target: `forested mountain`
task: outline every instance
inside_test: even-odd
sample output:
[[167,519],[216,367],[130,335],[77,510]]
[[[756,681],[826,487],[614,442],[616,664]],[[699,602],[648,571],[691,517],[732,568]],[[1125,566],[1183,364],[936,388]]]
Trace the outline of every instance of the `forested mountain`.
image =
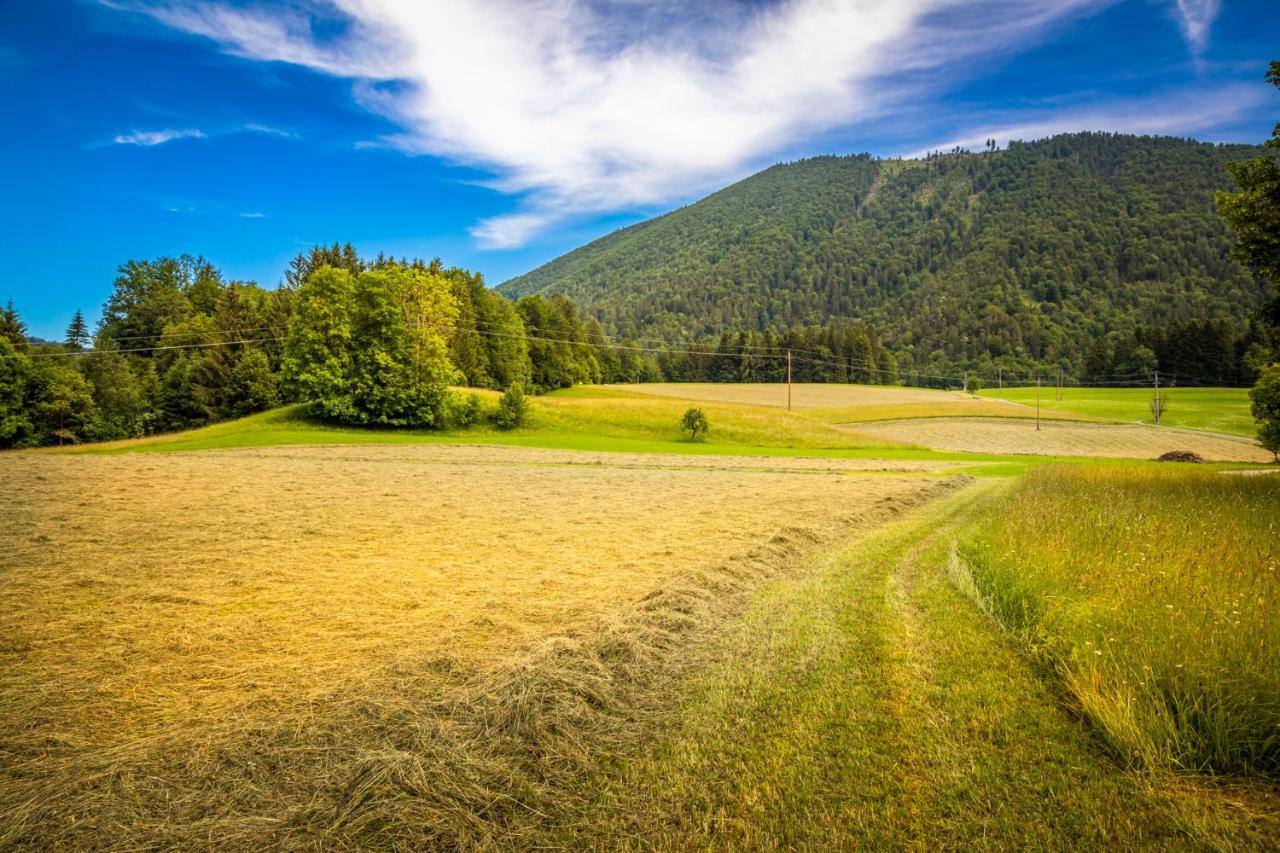
[[775,166],[687,207],[608,235],[498,288],[511,298],[533,293],[566,293],[614,334],[679,341],[717,339],[725,332],[758,331],[853,320],[868,324],[905,373],[1062,367],[1076,376],[1100,376],[1152,368],[1169,358],[1218,382],[1247,381],[1244,354],[1261,333],[1249,319],[1267,297],[1266,286],[1229,258],[1233,238],[1214,208],[1213,192],[1234,186],[1224,165],[1259,155],[1259,146],[1205,144],[1183,139],[1080,133],[975,153],[959,151],[911,161],[874,159],[868,156],[821,157]]

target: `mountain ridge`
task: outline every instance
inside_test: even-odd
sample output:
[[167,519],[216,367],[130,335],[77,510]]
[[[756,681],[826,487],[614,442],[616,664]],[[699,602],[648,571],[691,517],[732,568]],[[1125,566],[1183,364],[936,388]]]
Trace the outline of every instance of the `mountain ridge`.
[[616,334],[682,341],[706,340],[728,331],[753,331],[848,319],[869,322],[901,362],[913,370],[1004,365],[1014,369],[1056,364],[1081,371],[1099,345],[1112,349],[1114,362],[1136,347],[1157,348],[1155,338],[1195,322],[1209,323],[1236,348],[1248,345],[1250,316],[1266,299],[1266,287],[1229,258],[1233,237],[1214,209],[1212,192],[1233,187],[1224,164],[1259,155],[1260,146],[1204,143],[1180,138],[1079,132],[1009,145],[1007,149],[937,155],[920,160],[884,160],[865,155],[827,155],[777,164],[683,207],[607,234],[498,287],[508,297],[565,292]]

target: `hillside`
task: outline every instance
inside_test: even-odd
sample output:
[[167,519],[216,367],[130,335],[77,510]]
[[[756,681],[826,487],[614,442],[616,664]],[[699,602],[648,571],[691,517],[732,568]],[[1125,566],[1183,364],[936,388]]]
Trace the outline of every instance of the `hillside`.
[[848,317],[868,321],[906,369],[1019,368],[1055,364],[1083,373],[1132,369],[1192,326],[1200,348],[1215,350],[1202,363],[1236,359],[1248,342],[1248,317],[1266,298],[1265,286],[1229,259],[1231,236],[1212,205],[1213,191],[1232,187],[1224,164],[1259,155],[1260,147],[1214,145],[1179,139],[1084,133],[1010,145],[1007,150],[943,155],[915,161],[875,160],[868,156],[820,157],[772,167],[693,204],[594,241],[498,288],[509,296],[558,292],[568,294],[617,334],[695,341],[730,331],[782,328]]

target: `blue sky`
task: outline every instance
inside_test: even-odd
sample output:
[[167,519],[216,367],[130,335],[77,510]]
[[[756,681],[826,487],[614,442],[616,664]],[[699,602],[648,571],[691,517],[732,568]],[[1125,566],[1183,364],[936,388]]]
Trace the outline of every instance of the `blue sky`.
[[815,154],[870,152],[884,157],[1083,129],[1172,134],[1216,141],[1261,141],[1280,116],[1280,95],[1261,80],[1268,60],[1280,57],[1280,3],[1197,0],[893,0],[693,3],[586,0],[296,0],[290,3],[172,0],[9,0],[0,3],[0,104],[7,126],[0,138],[0,245],[9,273],[0,300],[12,299],[34,334],[58,338],[77,307],[95,320],[120,262],[181,252],[204,254],[232,277],[275,285],[289,257],[317,242],[352,241],[363,251],[439,257],[502,282],[601,234],[684,203],[777,161]]

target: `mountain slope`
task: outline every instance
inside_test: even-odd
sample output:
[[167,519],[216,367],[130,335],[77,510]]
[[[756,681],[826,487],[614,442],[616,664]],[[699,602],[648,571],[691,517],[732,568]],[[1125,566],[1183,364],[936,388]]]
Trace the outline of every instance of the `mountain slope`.
[[1179,139],[1084,133],[1012,145],[1004,151],[947,155],[916,161],[874,160],[867,156],[822,157],[776,166],[684,208],[608,235],[499,287],[509,297],[563,291],[618,333],[697,341],[730,330],[759,330],[852,317],[870,322],[903,364],[919,370],[927,367],[1069,365],[1082,371],[1095,341],[1143,343],[1189,321],[1218,320],[1217,332],[1239,341],[1250,313],[1266,299],[1265,286],[1229,259],[1231,236],[1213,208],[1212,193],[1232,186],[1224,164],[1259,155],[1260,147],[1212,145]]

